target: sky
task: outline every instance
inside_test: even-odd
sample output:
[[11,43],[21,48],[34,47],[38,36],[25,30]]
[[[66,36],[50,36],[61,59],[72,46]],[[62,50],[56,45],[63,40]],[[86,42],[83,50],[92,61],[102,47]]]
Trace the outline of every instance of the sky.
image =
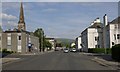
[[[116,2],[23,2],[24,12],[25,20],[27,31],[34,31],[38,28],[42,28],[44,30],[45,34],[47,37],[60,38],[65,38],[74,39],[79,36],[80,36],[80,33],[89,26],[90,26],[91,21],[92,23],[98,16],[101,20],[101,23],[104,15],[105,14],[107,14],[108,18],[108,21],[112,21],[114,19],[118,16],[118,3]],[[3,30],[11,29],[16,28],[17,28],[19,18],[20,8],[20,2],[3,2],[2,5],[2,26]]]
[[29,2],[118,2],[120,0],[0,0],[3,2],[22,2],[20,1]]

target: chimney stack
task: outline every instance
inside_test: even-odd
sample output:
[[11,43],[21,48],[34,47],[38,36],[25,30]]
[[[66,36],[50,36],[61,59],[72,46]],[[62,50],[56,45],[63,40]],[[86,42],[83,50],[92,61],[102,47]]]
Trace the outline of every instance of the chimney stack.
[[105,14],[103,18],[103,27],[105,27],[108,23],[107,14]]

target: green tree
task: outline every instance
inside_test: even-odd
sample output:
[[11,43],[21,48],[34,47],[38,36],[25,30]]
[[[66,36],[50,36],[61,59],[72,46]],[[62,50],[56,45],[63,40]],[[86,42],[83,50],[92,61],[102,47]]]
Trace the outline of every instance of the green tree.
[[68,44],[66,44],[66,48],[70,48],[70,45]]
[[76,48],[76,45],[75,45],[70,48]]
[[39,29],[35,30],[34,35],[39,38],[39,43],[40,53],[43,49],[44,52],[44,32],[42,28],[37,28]]
[[49,48],[51,51],[52,45],[49,41],[45,40],[44,42],[44,46],[45,48]]
[[62,43],[56,43],[56,47],[62,47]]

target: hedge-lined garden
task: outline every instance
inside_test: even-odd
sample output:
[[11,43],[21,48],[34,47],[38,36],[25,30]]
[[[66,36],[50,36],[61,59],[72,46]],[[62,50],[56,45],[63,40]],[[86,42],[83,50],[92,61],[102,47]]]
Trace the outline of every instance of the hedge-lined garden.
[[[90,53],[105,53],[105,48],[89,48],[88,51]],[[107,54],[111,54],[111,48],[106,48],[106,52]]]
[[118,44],[112,47],[112,58],[117,61],[120,61],[120,44]]
[[[117,61],[120,61],[120,44],[118,44],[116,45],[111,48],[106,48],[106,54],[111,54],[113,59]],[[88,51],[90,53],[105,53],[105,48],[89,48]]]

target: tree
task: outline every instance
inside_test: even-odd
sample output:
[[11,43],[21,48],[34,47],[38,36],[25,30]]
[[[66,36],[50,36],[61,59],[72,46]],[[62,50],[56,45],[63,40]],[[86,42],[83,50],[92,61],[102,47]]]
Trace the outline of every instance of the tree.
[[112,58],[117,61],[120,61],[120,44],[115,44],[117,45],[112,46]]
[[44,43],[44,32],[42,28],[37,28],[39,29],[35,30],[34,35],[39,38],[39,43],[40,53],[42,49],[44,52],[44,45],[43,47]]
[[70,48],[76,48],[76,45],[74,45]]
[[44,47],[46,48],[50,48],[51,50],[52,46],[52,45],[49,41],[45,40],[44,43]]
[[62,44],[60,43],[56,43],[56,47],[62,47]]

